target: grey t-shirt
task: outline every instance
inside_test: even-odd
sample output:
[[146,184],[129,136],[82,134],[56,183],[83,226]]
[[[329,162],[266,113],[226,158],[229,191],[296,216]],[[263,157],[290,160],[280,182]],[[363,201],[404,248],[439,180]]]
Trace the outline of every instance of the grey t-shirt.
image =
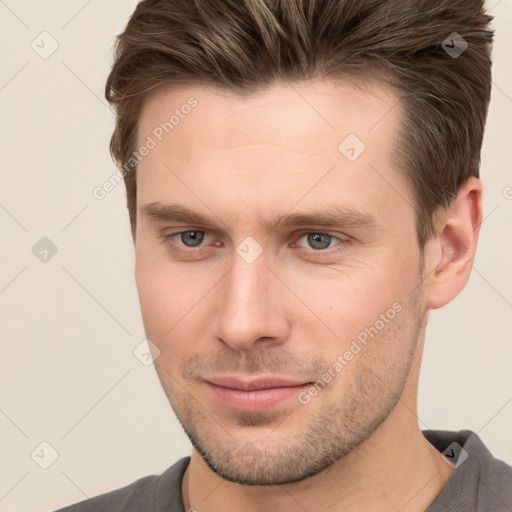
[[[512,467],[493,457],[476,434],[467,430],[456,432],[425,430],[422,435],[439,451],[444,453],[448,459],[452,459],[455,469],[445,486],[426,512],[512,512]],[[56,512],[185,512],[181,492],[181,484],[184,473],[190,461],[190,456],[181,459],[159,476],[146,476],[127,486],[62,509]]]

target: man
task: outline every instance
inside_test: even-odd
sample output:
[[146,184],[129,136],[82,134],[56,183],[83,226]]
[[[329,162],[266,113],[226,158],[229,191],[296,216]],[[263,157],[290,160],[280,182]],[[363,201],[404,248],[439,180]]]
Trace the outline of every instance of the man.
[[471,271],[482,216],[479,156],[490,91],[490,46],[492,37],[481,1],[313,0],[148,0],[140,2],[120,39],[105,94],[118,113],[110,148],[125,180],[136,258],[136,278],[144,323],[158,376],[173,408],[193,446],[192,455],[177,462],[159,477],[153,476],[64,510],[141,511],[319,510],[324,511],[512,511],[512,468],[492,457],[474,432],[420,431],[416,414],[417,387],[428,312],[446,305],[463,290]]

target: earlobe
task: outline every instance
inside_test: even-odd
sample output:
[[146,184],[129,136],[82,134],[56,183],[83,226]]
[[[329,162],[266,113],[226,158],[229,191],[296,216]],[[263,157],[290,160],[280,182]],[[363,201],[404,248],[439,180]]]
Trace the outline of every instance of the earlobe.
[[431,309],[437,309],[447,304],[460,293],[465,286],[470,276],[475,253],[482,216],[481,198],[482,194],[481,181],[473,177],[461,186],[456,196],[448,208],[440,211],[437,217],[436,236],[428,242],[425,252],[426,257],[425,261],[427,274],[426,297],[426,308]]

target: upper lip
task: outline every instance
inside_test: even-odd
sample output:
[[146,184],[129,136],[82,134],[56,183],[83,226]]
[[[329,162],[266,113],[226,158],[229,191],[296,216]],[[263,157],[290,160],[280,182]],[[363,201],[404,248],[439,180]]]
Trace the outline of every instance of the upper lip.
[[250,380],[245,380],[235,377],[229,377],[226,376],[222,377],[211,377],[204,380],[212,384],[228,388],[242,390],[246,391],[282,387],[292,387],[299,386],[309,383],[304,381],[295,381],[279,377],[263,377]]

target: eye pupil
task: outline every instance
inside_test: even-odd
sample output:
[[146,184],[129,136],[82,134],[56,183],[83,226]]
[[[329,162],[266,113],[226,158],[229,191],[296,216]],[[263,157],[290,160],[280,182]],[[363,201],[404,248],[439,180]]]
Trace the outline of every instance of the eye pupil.
[[205,234],[200,231],[188,231],[181,233],[180,238],[184,245],[191,247],[195,247],[199,245],[203,240]]
[[308,242],[313,248],[318,249],[323,249],[327,248],[330,244],[332,236],[320,233],[313,233],[308,235]]

